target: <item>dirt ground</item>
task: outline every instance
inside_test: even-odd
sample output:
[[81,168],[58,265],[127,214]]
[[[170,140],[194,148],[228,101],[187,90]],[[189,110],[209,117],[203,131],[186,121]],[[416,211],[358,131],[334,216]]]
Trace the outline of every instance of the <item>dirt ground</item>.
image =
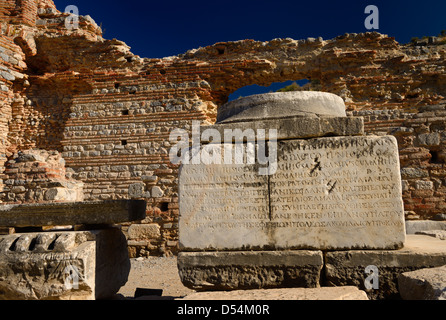
[[152,257],[131,259],[131,268],[128,281],[125,286],[121,287],[117,297],[119,299],[134,299],[135,292],[136,288],[153,289],[163,289],[161,299],[173,299],[181,297],[194,292],[194,290],[188,289],[181,283],[177,267],[177,259],[174,255],[173,257]]

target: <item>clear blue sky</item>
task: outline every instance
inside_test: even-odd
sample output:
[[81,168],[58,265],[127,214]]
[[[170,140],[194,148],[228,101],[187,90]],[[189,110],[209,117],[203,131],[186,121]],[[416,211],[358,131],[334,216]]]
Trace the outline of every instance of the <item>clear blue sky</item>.
[[367,16],[364,12],[366,5],[377,5],[379,13],[379,32],[394,37],[401,43],[408,43],[412,37],[436,35],[446,28],[446,0],[402,1],[362,0],[350,1],[302,0],[284,1],[280,0],[270,1],[254,0],[222,1],[214,0],[198,1],[192,0],[172,1],[160,0],[156,1],[148,0],[54,0],[58,9],[63,12],[67,5],[77,5],[80,15],[89,15],[105,29],[104,38],[109,39],[115,38],[123,41],[129,45],[133,53],[142,57],[159,58],[183,53],[190,49],[211,45],[217,42],[251,39],[264,41],[279,38],[304,39],[308,37],[321,37],[330,39],[348,32],[360,33],[368,31],[363,24]]

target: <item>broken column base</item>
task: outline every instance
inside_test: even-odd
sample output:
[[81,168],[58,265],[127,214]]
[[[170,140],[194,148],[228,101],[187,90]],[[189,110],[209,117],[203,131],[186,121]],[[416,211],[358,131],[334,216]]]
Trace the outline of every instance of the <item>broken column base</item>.
[[104,299],[112,297],[127,281],[130,268],[126,239],[119,227],[111,227],[106,229],[82,231],[58,231],[31,233],[22,233],[0,236],[0,300],[85,300]]
[[[181,252],[178,256],[178,267],[181,280],[186,287],[199,291],[210,290],[228,290],[301,287],[312,288],[323,286],[355,286],[365,291],[370,299],[401,299],[398,287],[398,275],[404,272],[446,265],[446,241],[423,235],[407,235],[405,246],[397,250],[373,250],[321,251],[293,250],[287,251],[242,251],[198,252]],[[377,289],[366,289],[365,284],[366,280],[370,273],[366,273],[366,266],[376,266],[378,273]]]

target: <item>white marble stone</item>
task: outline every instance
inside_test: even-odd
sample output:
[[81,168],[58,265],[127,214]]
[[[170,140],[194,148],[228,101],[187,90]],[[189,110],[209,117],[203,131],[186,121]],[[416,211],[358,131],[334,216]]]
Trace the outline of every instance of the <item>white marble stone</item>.
[[393,136],[335,137],[302,140],[284,140],[278,142],[277,169],[274,175],[259,176],[256,164],[188,164],[181,167],[179,179],[180,231],[179,239],[181,250],[306,249],[394,249],[402,247],[405,239],[405,229],[397,144]]
[[217,122],[230,122],[245,121],[293,117],[291,116],[312,117],[326,116],[341,117],[346,117],[345,106],[342,98],[332,93],[315,91],[295,91],[293,92],[279,92],[253,95],[228,102],[218,109],[217,118]]
[[393,136],[376,137],[337,137],[303,140],[280,141],[278,145],[278,165],[276,173],[270,177],[270,199],[272,235],[275,246],[280,248],[295,247],[330,249],[364,248],[371,249],[393,249],[402,247],[405,237],[405,229],[397,144]]

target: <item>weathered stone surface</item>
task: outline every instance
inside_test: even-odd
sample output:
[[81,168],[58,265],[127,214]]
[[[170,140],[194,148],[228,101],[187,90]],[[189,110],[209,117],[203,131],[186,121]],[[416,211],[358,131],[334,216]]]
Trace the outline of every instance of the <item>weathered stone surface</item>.
[[126,283],[130,268],[126,239],[118,227],[100,230],[13,234],[0,237],[0,300],[15,300],[80,299],[84,300],[108,298],[112,296]]
[[164,194],[163,190],[159,187],[157,186],[153,186],[155,187],[152,187],[151,191],[152,197],[157,198],[162,197]]
[[267,232],[263,228],[268,219],[269,210],[268,205],[268,175],[258,175],[256,165],[233,164],[229,165],[209,165],[183,165],[180,172],[179,193],[179,205],[180,209],[179,226],[180,233],[179,238],[180,248],[187,250],[194,249],[202,250],[215,248],[224,249],[260,248],[269,244]]
[[[407,235],[405,246],[398,250],[356,250],[327,252],[325,255],[325,275],[326,281],[325,285],[329,285],[341,286],[352,285],[366,291],[368,295],[371,299],[399,299],[400,295],[398,289],[398,276],[402,273],[419,269],[442,266],[446,264],[446,242],[432,237],[420,235]],[[369,274],[365,272],[365,268],[370,265],[378,267],[378,289],[366,289],[364,283]]]
[[280,227],[275,230],[276,245],[285,246],[294,243],[303,247],[321,249],[339,249],[358,248],[381,249],[387,248],[392,249],[401,247],[405,239],[403,205],[401,195],[401,188],[397,145],[394,136],[370,137],[339,137],[302,140],[278,141],[278,169],[270,178],[270,203],[272,220]]
[[[269,140],[269,129],[276,129],[277,136],[275,137],[279,140],[284,139],[309,138],[328,136],[343,136],[364,135],[364,125],[362,117],[290,117],[292,116],[278,119],[265,119],[253,121],[229,122],[218,123],[212,126],[203,126],[200,128],[202,132],[209,129],[213,129],[217,130],[223,139],[226,130],[235,130],[240,129],[242,132],[251,129],[255,132],[260,129],[265,131],[265,138]],[[246,134],[247,141],[251,141],[251,135]],[[202,142],[205,142],[202,138]]]
[[303,116],[307,117],[324,116],[332,116],[339,117],[346,116],[344,102],[342,98],[331,93],[315,91],[297,91],[293,92],[287,92],[260,94],[254,95],[231,101],[221,106],[217,111],[217,122],[227,122],[238,121],[257,120],[289,116]]
[[146,207],[146,202],[142,200],[112,200],[108,201],[74,202],[33,204],[11,205],[0,205],[0,226],[16,227],[37,226],[50,226],[92,224],[110,224],[140,220],[145,219]]
[[72,179],[65,168],[65,162],[60,153],[56,151],[51,151],[36,149],[29,149],[18,152],[6,164],[6,168],[3,177],[7,182],[7,188],[0,189],[0,203],[41,203],[45,201],[58,202],[83,201],[84,197],[83,182]]
[[213,249],[220,250],[273,249],[349,249],[353,248],[384,249],[400,248],[405,240],[404,217],[399,170],[398,152],[395,138],[388,136],[380,137],[369,136],[365,137],[339,137],[278,141],[277,152],[277,171],[270,176],[258,174],[258,165],[198,164],[186,164],[182,166],[179,179],[180,230],[180,247],[184,250],[195,251]]
[[323,263],[322,251],[317,251],[298,250],[300,251],[249,251],[227,252],[180,252],[178,256],[178,267],[181,280],[186,287],[197,290],[224,290],[270,288],[275,287],[318,287]]
[[[150,166],[170,165],[161,146],[166,133],[174,127],[181,126],[187,127],[191,118],[214,123],[217,108],[237,89],[249,85],[266,85],[291,79],[310,79],[307,89],[328,91],[342,96],[350,110],[364,111],[367,118],[367,132],[387,133],[397,131],[408,136],[401,141],[401,149],[409,149],[419,143],[419,134],[440,133],[440,144],[434,149],[445,150],[444,105],[426,106],[444,101],[445,76],[444,59],[445,37],[440,37],[434,45],[426,40],[400,45],[393,37],[376,33],[345,34],[331,39],[276,39],[269,41],[245,40],[221,43],[190,50],[184,54],[160,59],[142,59],[132,54],[123,41],[103,39],[101,30],[87,18],[80,17],[79,29],[72,33],[62,26],[65,16],[61,7],[58,12],[52,0],[19,1],[5,0],[0,14],[3,22],[14,26],[11,30],[0,35],[2,41],[0,67],[15,77],[14,83],[0,77],[1,112],[0,127],[0,165],[16,151],[31,147],[62,150],[66,153],[67,166],[76,170],[73,177],[85,182],[85,200],[113,199],[127,194],[128,187],[140,174],[151,175],[149,171],[129,167],[128,172],[102,172],[104,161],[116,163],[144,163]],[[406,204],[422,218],[428,218],[446,206],[446,197],[440,196],[418,205],[409,202],[420,198],[416,195],[408,194]],[[422,163],[427,179],[445,179],[446,171],[425,159]],[[176,183],[171,183],[162,198],[176,199]],[[138,138],[123,147],[120,142],[122,136]],[[5,202],[23,201],[11,193],[4,197]],[[420,159],[411,160],[408,156],[408,167],[420,167]],[[158,198],[153,198],[150,205],[158,210],[162,205]],[[170,209],[168,220],[177,219],[177,209]],[[42,16],[37,13],[46,10],[48,5],[55,9]],[[158,121],[167,115],[175,121]],[[445,192],[444,183],[438,191],[440,195]],[[27,74],[37,75],[20,81]],[[110,71],[104,80],[103,70]],[[417,152],[407,151],[412,156],[418,156]],[[169,236],[175,237],[176,229]]]
[[331,287],[309,288],[291,288],[269,289],[236,290],[232,291],[224,291],[198,292],[192,293],[178,300],[369,300],[365,292],[353,286],[345,286],[343,287]]
[[160,227],[158,224],[152,223],[150,224],[133,224],[129,227],[128,232],[129,239],[145,240],[146,239],[155,239],[160,237],[161,235],[160,231]]
[[78,200],[78,193],[72,190],[66,189],[67,188],[62,188],[54,187],[56,188],[51,188],[47,190],[44,194],[44,199],[48,201],[71,201],[73,202]]
[[415,233],[418,234],[427,235],[430,236],[435,237],[441,240],[446,240],[446,230],[427,230],[423,231],[419,231]]
[[421,221],[414,220],[416,221],[407,221],[405,222],[406,228],[406,233],[409,234],[414,234],[420,231],[435,230],[446,230],[446,221],[419,220]]
[[446,300],[446,265],[441,267],[431,268],[426,268],[400,274],[398,280],[399,291],[402,298],[406,300]]

